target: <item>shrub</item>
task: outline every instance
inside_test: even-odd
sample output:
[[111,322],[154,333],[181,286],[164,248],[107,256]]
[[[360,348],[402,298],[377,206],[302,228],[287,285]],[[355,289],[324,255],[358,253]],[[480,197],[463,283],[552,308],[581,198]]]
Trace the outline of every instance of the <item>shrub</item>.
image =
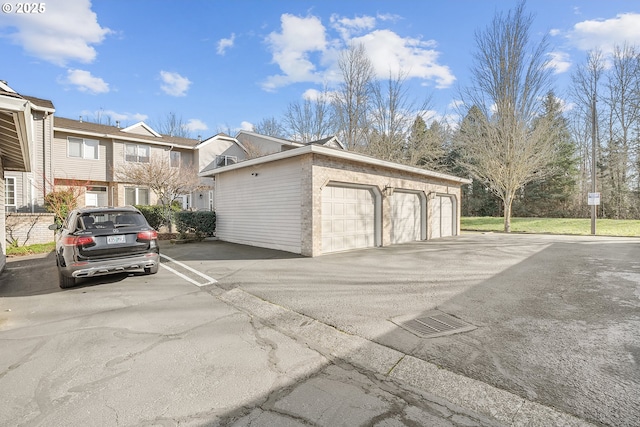
[[160,205],[136,205],[135,207],[141,212],[146,219],[150,226],[154,228],[155,230],[159,230],[162,226],[166,224],[166,217],[165,208]]
[[78,196],[77,192],[72,189],[68,189],[64,190],[59,190],[53,191],[45,195],[45,206],[48,211],[55,214],[55,222],[60,225],[63,223],[70,211],[77,207],[77,202]]
[[182,238],[188,233],[193,233],[198,238],[202,238],[213,235],[215,231],[216,220],[216,216],[215,212],[209,211],[181,211],[174,214],[176,228]]

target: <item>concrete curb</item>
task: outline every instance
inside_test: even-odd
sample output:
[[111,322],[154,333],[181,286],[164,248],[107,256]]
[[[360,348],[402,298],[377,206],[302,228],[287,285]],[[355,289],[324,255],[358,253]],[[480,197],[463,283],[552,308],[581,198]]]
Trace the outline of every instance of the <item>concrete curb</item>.
[[594,426],[588,422],[541,404],[529,401],[521,397],[479,381],[445,370],[433,364],[357,336],[346,333],[308,317],[261,299],[240,289],[236,289],[218,294],[218,298],[260,319],[267,324],[284,333],[302,340],[310,347],[331,359],[338,359],[405,383],[443,398],[457,405],[511,426],[547,425],[578,426]]

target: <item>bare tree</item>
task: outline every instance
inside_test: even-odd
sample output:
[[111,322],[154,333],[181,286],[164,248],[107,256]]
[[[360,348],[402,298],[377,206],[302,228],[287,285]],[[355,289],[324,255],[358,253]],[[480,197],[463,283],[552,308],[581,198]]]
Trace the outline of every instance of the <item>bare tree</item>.
[[324,138],[335,133],[334,125],[328,92],[325,88],[322,93],[315,99],[311,99],[307,98],[302,101],[293,102],[289,104],[284,115],[284,122],[292,139],[304,143],[306,143]]
[[286,132],[282,123],[272,116],[267,118],[262,119],[259,123],[253,126],[253,131],[262,135],[264,135],[279,138],[284,138],[286,133]]
[[195,166],[189,165],[172,166],[169,156],[157,154],[150,157],[149,162],[143,163],[129,163],[120,165],[113,171],[116,177],[119,181],[138,185],[146,187],[152,190],[164,208],[167,221],[167,226],[170,226],[169,218],[171,203],[176,200],[179,196],[192,193],[201,188],[201,183]]
[[406,84],[406,72],[400,72],[396,75],[390,74],[386,84],[379,82],[371,83],[371,106],[369,114],[370,136],[365,152],[381,159],[405,163],[413,157],[411,150],[416,147],[407,144],[407,140],[410,134],[416,112],[427,110],[428,100],[424,100],[419,106],[409,95],[409,90]]
[[553,139],[548,121],[543,119],[535,120],[539,115],[543,98],[550,88],[551,71],[548,67],[548,44],[546,36],[536,45],[531,44],[529,36],[533,16],[525,13],[524,2],[520,2],[514,10],[505,15],[497,13],[488,27],[483,31],[476,32],[475,39],[477,45],[472,72],[473,86],[467,89],[463,96],[468,107],[475,106],[480,109],[482,116],[475,125],[463,133],[462,161],[473,176],[486,184],[504,203],[504,231],[511,232],[511,208],[516,192],[527,183],[543,178],[548,172],[547,168],[554,156]]
[[154,123],[153,127],[161,134],[166,135],[177,137],[190,138],[190,131],[187,124],[182,117],[173,112],[169,112],[166,116]]
[[626,45],[622,47],[616,46],[611,58],[612,66],[607,77],[607,94],[605,100],[609,111],[608,118],[606,151],[607,179],[610,192],[608,196],[611,216],[619,219],[628,217],[631,209],[631,188],[638,189],[634,167],[633,154],[633,146],[638,140],[638,128],[640,121],[640,56],[635,47]]
[[[588,53],[586,62],[578,66],[576,70],[572,75],[571,97],[575,105],[572,115],[572,130],[579,145],[579,155],[581,159],[579,175],[579,183],[583,196],[591,191],[592,183],[591,171],[594,162],[597,164],[601,144],[596,144],[595,151],[595,159],[592,153],[592,134],[594,115],[592,110],[596,108],[600,86],[606,68],[604,54],[599,50],[593,50]],[[587,206],[582,202],[583,207]]]
[[336,126],[340,140],[344,143],[348,150],[356,150],[367,145],[367,139],[369,127],[367,120],[371,97],[371,86],[375,76],[372,64],[362,44],[351,44],[349,48],[341,53],[338,64],[343,79],[338,89],[333,95],[332,104],[335,112]]

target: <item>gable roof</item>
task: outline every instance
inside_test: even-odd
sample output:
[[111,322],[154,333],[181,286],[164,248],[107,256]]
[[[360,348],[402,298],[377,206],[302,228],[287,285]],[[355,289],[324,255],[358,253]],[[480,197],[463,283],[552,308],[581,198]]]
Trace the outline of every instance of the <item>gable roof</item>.
[[281,145],[299,147],[305,145],[295,141],[289,140],[282,138],[265,135],[250,131],[242,130],[237,133],[235,138],[240,141],[241,141],[243,134],[251,138],[260,139],[276,143]]
[[175,146],[183,148],[194,149],[201,141],[194,139],[157,134],[160,136],[145,135],[128,132],[121,128],[114,126],[99,124],[59,117],[54,117],[54,130],[58,131],[71,133],[102,138],[110,138],[125,141],[148,143],[162,145]]
[[55,108],[52,101],[40,98],[29,96],[23,95],[23,98],[29,100],[35,110],[45,111],[51,113],[55,112]]
[[331,148],[320,145],[307,145],[301,147],[272,154],[248,160],[231,165],[220,167],[210,171],[203,171],[199,175],[205,177],[210,177],[230,171],[299,156],[311,153],[318,154],[334,158],[357,162],[364,164],[388,168],[452,182],[459,184],[470,184],[472,181],[468,179],[415,167],[378,159],[376,158],[339,149]]
[[333,135],[325,138],[314,141],[309,142],[308,145],[314,145],[329,146],[333,143],[339,147],[344,150],[346,149],[345,147],[337,137],[337,136]]
[[243,151],[247,151],[245,147],[235,138],[230,136],[223,132],[214,135],[208,138],[201,141],[197,144],[197,148],[200,148],[216,140],[226,140],[234,143],[241,147]]
[[162,135],[158,133],[145,123],[141,121],[140,122],[122,129],[123,132],[127,132],[134,133],[140,135],[150,135],[156,137],[162,137]]

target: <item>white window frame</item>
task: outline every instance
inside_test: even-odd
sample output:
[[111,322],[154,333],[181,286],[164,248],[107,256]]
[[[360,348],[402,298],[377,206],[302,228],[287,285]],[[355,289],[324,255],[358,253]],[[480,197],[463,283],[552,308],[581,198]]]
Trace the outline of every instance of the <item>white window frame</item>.
[[214,192],[213,190],[209,190],[208,195],[208,200],[209,210],[212,211],[214,210]]
[[[88,160],[100,160],[99,150],[99,140],[89,139],[68,136],[67,141],[67,156],[70,158],[76,158]],[[80,155],[72,155],[70,147],[72,141],[76,143],[80,143]],[[87,155],[90,150],[86,149],[89,147],[93,148],[94,156],[88,157]]]
[[[141,187],[125,187],[125,204],[130,205],[140,205],[140,192],[142,191],[146,191],[147,193],[147,204],[151,203],[150,202],[150,196],[151,192],[150,192],[149,188]],[[131,190],[129,189],[133,189],[135,194],[134,199],[135,197],[135,202],[133,203],[128,203],[126,199],[127,195],[127,190]]]
[[[125,144],[124,157],[125,162],[144,163],[149,163],[150,159],[151,151],[150,146],[146,145],[138,144],[130,144]],[[128,154],[128,147],[134,147],[135,155],[132,154]],[[147,151],[147,156],[141,156],[141,150]],[[135,160],[130,160],[129,157],[133,157],[135,156]],[[141,159],[147,159],[145,160],[139,160]]]
[[[5,177],[5,189],[4,193],[5,211],[11,211],[15,212],[17,210],[16,195],[16,177]],[[11,192],[14,203],[9,203],[8,199]],[[9,191],[9,187],[12,187],[12,192]],[[12,210],[9,208],[13,208]],[[11,182],[11,184],[8,183]]]
[[[181,163],[181,153],[178,151],[171,151],[169,152],[170,160],[170,167],[174,167],[175,168],[180,167]],[[174,155],[176,155],[177,164],[174,164]]]

